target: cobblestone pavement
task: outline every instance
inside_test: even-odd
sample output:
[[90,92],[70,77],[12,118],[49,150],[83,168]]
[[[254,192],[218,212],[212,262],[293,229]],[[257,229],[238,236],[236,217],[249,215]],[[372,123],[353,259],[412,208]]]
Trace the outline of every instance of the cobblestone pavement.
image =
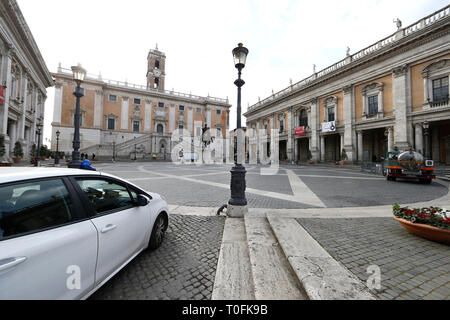
[[[250,208],[299,209],[315,207],[302,202],[302,194],[294,194],[286,169],[292,170],[306,187],[312,192],[328,207],[347,207],[389,205],[395,202],[401,204],[432,200],[443,196],[448,193],[450,183],[436,179],[431,185],[424,185],[414,181],[387,181],[384,177],[347,169],[328,167],[304,166],[281,166],[276,175],[261,175],[260,166],[246,165],[247,173],[246,177],[247,191],[251,188],[255,191],[246,193]],[[137,163],[98,164],[97,168],[126,179],[148,190],[161,194],[169,204],[176,205],[207,207],[219,207],[230,198],[230,165],[177,165],[168,162],[160,163],[143,162]],[[272,196],[267,195],[272,192]]]
[[388,300],[406,299],[411,300],[423,299],[442,300],[450,300],[450,253],[449,246],[424,239],[411,234],[391,218],[364,218],[342,219],[309,219],[301,218],[297,220],[324,248],[334,258],[341,263],[365,283],[370,275],[366,272],[369,265],[378,265],[381,270],[381,289],[371,291],[381,299]]
[[164,241],[161,247],[155,251],[144,251],[131,262],[93,295],[90,299],[139,299],[162,300],[210,300],[212,293],[219,253],[221,244],[225,218],[221,217],[200,217],[171,215],[171,221]]

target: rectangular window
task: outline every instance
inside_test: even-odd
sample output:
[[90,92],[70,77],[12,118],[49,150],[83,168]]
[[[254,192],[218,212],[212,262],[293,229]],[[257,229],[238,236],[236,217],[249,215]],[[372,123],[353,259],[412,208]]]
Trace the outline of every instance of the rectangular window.
[[159,60],[155,60],[155,68],[159,69],[160,67],[160,65]]
[[141,103],[141,99],[137,98],[134,98],[133,103],[137,105],[140,105]]
[[196,113],[200,114],[201,112],[201,108],[196,108]]
[[78,220],[77,216],[74,214],[73,203],[65,186],[61,179],[51,179],[53,180],[36,181],[5,186],[0,187],[0,241],[5,238],[12,237],[26,233],[43,231],[43,230],[59,226]]
[[378,111],[378,96],[371,96],[369,97],[368,98],[368,107],[369,115],[376,115]]
[[97,215],[119,210],[129,208],[133,205],[133,201],[126,187],[105,179],[81,179],[77,179],[77,182],[84,193],[87,197],[91,206],[92,206]]
[[159,102],[158,105],[158,107],[162,108],[166,107],[165,106],[163,102]]
[[216,114],[219,115],[221,115],[221,110],[217,109],[219,110],[216,110]]
[[439,79],[433,80],[432,85],[433,83],[433,101],[439,101],[448,99],[449,95],[449,79],[448,77],[444,77]]
[[115,130],[115,119],[113,118],[108,118],[108,122],[107,126],[108,130]]
[[117,95],[109,95],[108,101],[109,100],[111,102],[117,102]]
[[179,111],[184,111],[184,106],[180,105],[179,107]]
[[328,110],[328,122],[335,121],[335,107],[329,107]]
[[183,127],[183,125],[179,125],[178,128],[181,135],[183,134],[184,125]]
[[139,131],[140,122],[138,121],[133,121],[133,132],[139,132],[140,130]]

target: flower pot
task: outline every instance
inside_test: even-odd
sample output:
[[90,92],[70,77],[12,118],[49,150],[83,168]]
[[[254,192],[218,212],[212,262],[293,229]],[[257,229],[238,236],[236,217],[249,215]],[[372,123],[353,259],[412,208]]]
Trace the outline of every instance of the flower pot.
[[448,244],[450,244],[450,230],[448,230],[424,224],[417,223],[413,223],[407,220],[400,218],[394,217],[394,219],[398,221],[403,227],[412,233],[421,237],[437,242]]
[[12,158],[14,162],[15,163],[19,163],[20,162],[22,158],[18,157],[14,157]]

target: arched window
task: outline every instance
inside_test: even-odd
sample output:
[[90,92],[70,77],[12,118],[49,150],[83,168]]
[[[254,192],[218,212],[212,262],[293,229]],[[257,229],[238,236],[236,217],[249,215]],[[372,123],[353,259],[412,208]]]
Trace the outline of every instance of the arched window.
[[157,133],[163,133],[164,129],[163,125],[162,124],[158,124],[157,127]]
[[303,109],[300,111],[299,124],[301,126],[307,127],[308,125],[308,120],[307,113],[306,109]]
[[155,60],[155,68],[159,69],[160,67],[160,65],[159,60]]

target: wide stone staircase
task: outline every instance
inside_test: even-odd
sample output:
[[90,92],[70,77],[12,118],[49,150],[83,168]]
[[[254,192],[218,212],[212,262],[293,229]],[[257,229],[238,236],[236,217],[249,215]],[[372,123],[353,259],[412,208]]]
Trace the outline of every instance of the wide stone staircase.
[[227,218],[225,226],[212,297],[213,300],[305,300],[340,299],[371,300],[375,299],[366,286],[354,275],[330,256],[302,227],[295,219],[272,216],[264,217],[255,217],[247,216],[243,218]]

